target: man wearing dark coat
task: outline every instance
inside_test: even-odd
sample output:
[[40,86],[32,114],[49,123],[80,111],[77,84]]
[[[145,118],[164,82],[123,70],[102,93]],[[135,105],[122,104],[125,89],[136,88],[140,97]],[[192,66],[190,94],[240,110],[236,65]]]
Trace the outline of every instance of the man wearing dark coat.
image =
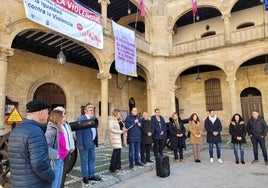
[[163,156],[163,152],[165,145],[167,131],[166,133],[167,128],[166,125],[164,118],[160,115],[160,111],[157,107],[155,110],[155,115],[151,117],[151,121],[154,127],[153,141],[154,145],[154,156],[156,157],[160,155],[161,156]]
[[131,111],[131,114],[127,116],[125,126],[128,129],[127,134],[127,139],[129,146],[129,160],[130,166],[129,164],[130,169],[133,169],[134,167],[134,161],[136,166],[142,166],[144,165],[140,163],[139,158],[140,152],[141,134],[141,120],[139,116],[138,115],[138,109],[135,107],[133,107]]
[[141,162],[144,164],[146,164],[146,162],[153,162],[150,158],[150,150],[152,143],[152,135],[154,132],[154,128],[150,120],[147,112],[143,112],[142,116],[141,125],[142,134],[141,149]]
[[14,128],[9,137],[9,144],[8,151],[10,168],[11,176],[11,187],[16,188],[16,187],[25,188],[50,188],[51,184],[55,177],[54,173],[51,167],[48,154],[48,145],[45,137],[45,133],[48,116],[48,111],[49,105],[44,101],[38,100],[34,100],[27,103],[26,108],[27,115],[25,119],[18,125]]
[[255,109],[252,113],[252,118],[248,120],[247,127],[249,136],[250,136],[253,147],[254,158],[255,159],[251,162],[254,163],[258,162],[258,144],[260,145],[264,159],[266,165],[268,165],[268,158],[266,146],[265,142],[265,138],[267,135],[268,128],[264,118],[260,117],[259,112],[256,110]]
[[223,162],[221,158],[221,147],[220,149],[221,137],[222,125],[220,120],[217,116],[213,110],[209,110],[209,116],[206,118],[205,123],[205,129],[207,132],[207,143],[209,144],[209,148],[210,162],[213,163],[213,146],[216,145],[217,154],[217,158],[219,163],[223,163]]

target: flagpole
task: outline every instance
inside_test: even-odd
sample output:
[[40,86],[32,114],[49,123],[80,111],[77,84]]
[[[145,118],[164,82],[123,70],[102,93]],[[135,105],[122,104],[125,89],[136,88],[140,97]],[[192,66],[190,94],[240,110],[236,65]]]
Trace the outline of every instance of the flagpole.
[[137,9],[135,21],[135,34],[136,32],[138,19],[138,16],[139,10],[137,6]]
[[193,14],[193,26],[194,30],[193,28],[194,32],[194,39],[195,51],[197,51],[197,47],[196,38],[196,24],[195,17]]
[[197,52],[197,48],[196,33],[196,20],[197,6],[197,0],[192,0],[192,7],[193,11],[192,9],[193,13],[193,23],[194,37],[194,45],[195,47],[194,46],[195,52]]

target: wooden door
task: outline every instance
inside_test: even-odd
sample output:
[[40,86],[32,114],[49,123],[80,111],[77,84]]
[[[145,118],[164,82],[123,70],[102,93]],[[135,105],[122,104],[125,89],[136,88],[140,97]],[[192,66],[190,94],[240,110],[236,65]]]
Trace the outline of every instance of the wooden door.
[[66,98],[63,90],[57,85],[53,83],[46,83],[38,87],[34,94],[33,100],[38,99],[43,100],[45,101],[51,105],[51,109],[52,109],[58,106],[62,106],[65,107],[66,105]]
[[243,116],[245,121],[247,121],[251,116],[251,114],[253,110],[257,110],[259,111],[261,116],[263,115],[262,102],[262,97],[260,96],[254,96],[251,94],[250,94],[246,97],[241,97],[242,113]]

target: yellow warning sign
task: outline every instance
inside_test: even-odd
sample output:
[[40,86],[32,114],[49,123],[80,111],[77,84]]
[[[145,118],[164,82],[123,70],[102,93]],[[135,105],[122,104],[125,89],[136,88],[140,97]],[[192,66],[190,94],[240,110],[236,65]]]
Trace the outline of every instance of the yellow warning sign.
[[9,115],[6,120],[7,125],[8,124],[19,123],[23,120],[21,115],[16,107],[15,107]]

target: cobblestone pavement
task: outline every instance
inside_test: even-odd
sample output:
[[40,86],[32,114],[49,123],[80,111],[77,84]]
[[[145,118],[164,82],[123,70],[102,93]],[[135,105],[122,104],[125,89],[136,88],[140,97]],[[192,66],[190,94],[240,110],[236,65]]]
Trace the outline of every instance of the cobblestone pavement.
[[[128,158],[128,148],[122,148],[122,164],[123,170],[116,174],[108,172],[112,148],[101,146],[96,149],[96,174],[100,176],[104,180],[100,182],[91,182],[90,187],[112,187],[116,188],[119,187],[123,188],[142,187],[166,187],[170,188],[177,187],[215,187],[213,186],[222,187],[263,187],[263,185],[268,185],[268,167],[264,165],[261,152],[260,155],[260,163],[252,165],[250,162],[253,157],[251,144],[249,142],[246,147],[246,165],[242,166],[242,163],[238,166],[234,163],[234,159],[232,149],[232,144],[225,142],[222,147],[222,152],[224,164],[215,163],[216,168],[211,168],[208,157],[207,145],[205,143],[202,147],[203,150],[201,156],[202,163],[197,165],[193,162],[192,149],[187,142],[187,150],[184,151],[185,161],[184,163],[175,163],[173,160],[173,152],[166,148],[164,154],[170,156],[171,170],[171,175],[167,178],[160,178],[155,175],[155,164],[147,164],[143,167],[134,167],[134,169],[129,169]],[[65,184],[66,188],[83,188],[80,167],[80,160],[78,156],[76,164],[72,171],[68,175]],[[239,183],[237,185],[232,183]],[[243,186],[239,186],[240,183]]]
[[[91,182],[91,185],[93,185],[93,187],[106,187],[114,184],[121,181],[121,177],[126,177],[133,176],[133,175],[147,172],[153,170],[154,166],[154,164],[146,164],[145,167],[134,167],[134,169],[131,169],[127,166],[129,166],[128,159],[128,148],[124,147],[121,152],[121,156],[122,166],[123,170],[116,174],[112,173],[109,172],[109,168],[112,151],[111,147],[106,147],[101,145],[97,148],[96,149],[96,174],[100,176],[104,180],[100,182]],[[75,166],[69,174],[67,174],[67,178],[65,183],[65,187],[68,188],[81,188],[82,186],[82,182],[80,164],[80,159],[78,154],[78,158]],[[168,155],[173,155],[173,152],[166,148],[164,153]],[[189,148],[184,152],[186,156],[188,154],[186,153],[191,153],[191,149]],[[151,156],[153,156],[153,152],[152,154],[151,152]],[[154,159],[153,157],[151,158]]]

